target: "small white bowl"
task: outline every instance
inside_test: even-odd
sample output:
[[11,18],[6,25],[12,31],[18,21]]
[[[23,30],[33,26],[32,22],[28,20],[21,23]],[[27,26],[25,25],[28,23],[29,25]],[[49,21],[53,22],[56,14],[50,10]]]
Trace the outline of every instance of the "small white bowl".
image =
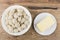
[[[23,35],[25,33],[30,29],[32,22],[32,18],[30,12],[28,11],[29,10],[24,7],[19,5],[14,5],[9,7],[3,12],[1,21],[3,29],[9,34],[15,36]],[[5,24],[5,16],[10,9],[14,9],[12,8],[19,8],[23,9],[30,18],[29,19],[30,23],[27,28],[22,31],[18,33],[13,33],[9,32]]]
[[[55,31],[57,26],[57,22],[55,18],[52,14],[45,12],[40,13],[42,14],[37,15],[34,21],[34,28],[37,33],[41,35],[45,35],[43,36],[47,35],[50,35]],[[51,16],[55,21],[54,25],[52,25],[52,27],[48,29],[44,32],[40,32],[37,27],[36,25],[39,21],[45,17],[47,16]],[[47,22],[48,22],[48,21],[47,20]]]

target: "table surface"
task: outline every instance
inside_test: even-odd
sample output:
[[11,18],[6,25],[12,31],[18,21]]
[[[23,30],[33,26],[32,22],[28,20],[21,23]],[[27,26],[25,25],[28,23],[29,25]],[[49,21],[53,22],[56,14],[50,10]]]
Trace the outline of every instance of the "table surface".
[[[59,2],[60,2],[59,0],[0,0],[0,40],[60,40],[60,6]],[[35,19],[36,15],[42,12],[48,12],[52,14],[56,17],[57,23],[57,27],[56,31],[52,34],[48,36],[44,36],[40,35],[39,34],[35,32],[33,25],[33,21],[31,27],[28,32],[23,35],[15,37],[8,34],[3,30],[1,23],[1,16],[3,12],[7,7],[11,6],[12,5],[21,5],[27,8],[31,13],[33,20],[34,22],[34,17]],[[52,9],[40,9],[37,7],[56,7],[57,9],[56,10]],[[36,8],[38,8],[39,9],[34,9]],[[33,9],[34,6],[35,8]],[[29,7],[30,7],[30,8],[29,9]]]

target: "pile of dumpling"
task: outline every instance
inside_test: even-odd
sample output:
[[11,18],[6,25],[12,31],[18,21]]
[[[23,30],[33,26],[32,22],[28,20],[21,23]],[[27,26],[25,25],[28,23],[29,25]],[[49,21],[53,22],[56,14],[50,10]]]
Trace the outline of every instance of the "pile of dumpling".
[[29,23],[31,23],[29,21],[29,17],[24,10],[19,8],[17,8],[9,10],[5,17],[5,22],[6,26],[10,32],[11,32],[15,33],[20,32],[26,28],[27,28]]

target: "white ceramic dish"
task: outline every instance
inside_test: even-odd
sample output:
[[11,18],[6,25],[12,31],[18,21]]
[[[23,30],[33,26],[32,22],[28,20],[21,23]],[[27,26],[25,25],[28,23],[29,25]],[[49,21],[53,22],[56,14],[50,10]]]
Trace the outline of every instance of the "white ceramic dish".
[[[55,30],[57,26],[57,22],[54,16],[49,13],[44,12],[36,16],[35,20],[34,21],[34,28],[37,33],[41,35],[48,35],[52,34]],[[44,32],[40,32],[36,26],[36,25],[39,21],[45,17],[47,16],[51,16],[56,22],[55,21],[54,25],[51,25],[53,26],[49,29],[46,29],[48,30]],[[47,20],[47,22],[48,22],[48,21]]]
[[[2,15],[2,19],[1,20],[3,29],[9,34],[15,36],[23,35],[25,33],[30,29],[32,21],[32,18],[30,12],[28,11],[29,10],[24,7],[19,5],[15,5],[8,7],[3,13]],[[23,9],[30,18],[29,19],[30,23],[28,27],[22,31],[18,33],[13,33],[9,32],[5,24],[5,16],[10,9],[14,9],[12,8],[19,8]]]

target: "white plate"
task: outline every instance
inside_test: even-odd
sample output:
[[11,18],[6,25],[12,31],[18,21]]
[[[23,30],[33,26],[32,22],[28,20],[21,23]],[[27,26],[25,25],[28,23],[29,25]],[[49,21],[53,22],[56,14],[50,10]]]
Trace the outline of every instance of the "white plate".
[[[34,21],[34,28],[37,33],[41,35],[48,35],[52,34],[55,30],[57,26],[57,22],[54,16],[49,13],[44,12],[40,14],[36,16],[36,17]],[[54,25],[52,25],[52,27],[48,29],[44,32],[40,32],[37,27],[36,25],[39,21],[45,17],[47,16],[51,16],[55,21]],[[47,22],[48,22],[48,21],[47,20]]]
[[[32,19],[30,12],[28,11],[29,10],[24,7],[19,5],[15,5],[8,7],[3,13],[2,15],[2,19],[1,20],[3,29],[9,34],[15,36],[22,35],[27,32],[30,28],[31,27]],[[29,19],[30,23],[27,28],[22,31],[18,33],[13,33],[9,32],[5,24],[5,20],[4,22],[5,18],[5,16],[10,9],[14,9],[15,8],[19,8],[23,9],[30,18]]]

